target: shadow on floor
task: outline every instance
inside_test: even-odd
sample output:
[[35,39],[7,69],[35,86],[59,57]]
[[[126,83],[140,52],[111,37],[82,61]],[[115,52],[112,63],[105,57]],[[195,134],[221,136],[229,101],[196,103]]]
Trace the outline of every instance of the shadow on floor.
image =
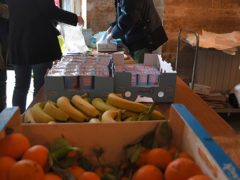
[[230,116],[226,116],[228,115],[226,113],[223,113],[219,114],[222,118],[226,120],[226,122],[228,122],[232,127],[233,128],[239,133],[240,133],[240,113],[231,113]]

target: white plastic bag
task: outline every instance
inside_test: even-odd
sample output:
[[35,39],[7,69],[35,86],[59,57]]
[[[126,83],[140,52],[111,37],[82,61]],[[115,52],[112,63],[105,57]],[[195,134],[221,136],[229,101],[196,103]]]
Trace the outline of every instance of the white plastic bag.
[[63,38],[64,42],[66,49],[65,47],[65,52],[62,52],[66,54],[69,53],[83,53],[89,50],[85,42],[85,40],[82,31],[82,26],[76,25],[78,26],[73,26],[61,23],[59,23],[60,31]]

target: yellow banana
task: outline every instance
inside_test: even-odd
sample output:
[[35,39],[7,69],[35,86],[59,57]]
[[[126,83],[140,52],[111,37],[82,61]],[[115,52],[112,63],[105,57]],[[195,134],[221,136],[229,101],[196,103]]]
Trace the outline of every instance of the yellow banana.
[[56,103],[52,101],[48,100],[43,109],[43,111],[51,116],[57,120],[62,121],[67,121],[68,117],[69,118],[68,114],[63,111],[59,108],[58,108]]
[[105,103],[103,99],[99,98],[94,98],[92,101],[93,106],[99,110],[99,111],[104,112],[110,109],[114,109],[117,110],[117,108],[112,106],[112,105]]
[[121,109],[124,109],[135,112],[143,112],[148,110],[148,107],[146,105],[139,103],[135,102],[122,98],[117,95],[113,93],[109,93],[108,97],[107,99],[110,104]]
[[85,100],[79,95],[74,95],[71,100],[71,101],[77,108],[90,117],[95,117],[99,115],[100,114],[98,110],[91,104]]
[[24,122],[27,123],[36,123],[32,115],[32,111],[31,113],[32,108],[28,109],[24,114]]
[[70,101],[67,97],[63,96],[62,96],[57,99],[57,104],[60,109],[66,113],[74,120],[79,122],[83,122],[84,120],[88,119],[88,117],[78,110],[71,105]]
[[130,111],[124,110],[123,109],[122,114],[128,117],[137,117],[138,115],[138,114]]
[[160,112],[156,110],[154,110],[150,116],[150,119],[153,120],[161,120],[165,118],[165,116]]
[[102,114],[102,118],[101,122],[106,123],[112,123],[117,122],[117,121],[113,119],[118,118],[120,111],[118,110],[110,109],[106,111]]
[[89,123],[100,123],[101,121],[97,118],[91,118],[89,121]]
[[43,111],[43,110],[45,103],[46,102],[42,103],[44,102],[38,102],[40,103],[36,103],[31,109],[31,114],[35,122],[40,123],[47,123],[51,121],[54,121],[54,118],[49,115]]
[[137,121],[137,117],[129,117],[124,120],[125,121],[127,122],[128,121]]

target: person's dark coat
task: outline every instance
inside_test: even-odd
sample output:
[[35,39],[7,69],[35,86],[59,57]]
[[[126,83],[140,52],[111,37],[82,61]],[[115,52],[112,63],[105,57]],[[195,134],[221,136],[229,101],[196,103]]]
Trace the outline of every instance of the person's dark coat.
[[153,0],[115,0],[116,16],[116,21],[113,23],[112,36],[114,39],[121,38],[126,46],[132,51],[139,50],[137,49],[147,48],[152,51],[156,49],[168,40],[167,36],[163,28],[161,20],[156,10],[154,5]]
[[[7,44],[8,34],[9,25],[9,21],[7,17],[8,16],[8,12],[0,12],[0,13],[1,14],[4,16],[1,16],[0,14],[0,38],[0,43],[4,45]],[[6,4],[5,0],[0,0],[0,3],[4,5]],[[5,13],[7,14],[3,14],[1,13]]]
[[45,62],[50,62],[61,58],[62,53],[59,45],[57,35],[58,37],[59,33],[55,26],[57,21],[73,25],[76,25],[78,21],[77,15],[60,9],[55,5],[54,0],[7,0],[8,7],[10,12],[9,43],[9,60],[11,64],[26,65],[38,64]]

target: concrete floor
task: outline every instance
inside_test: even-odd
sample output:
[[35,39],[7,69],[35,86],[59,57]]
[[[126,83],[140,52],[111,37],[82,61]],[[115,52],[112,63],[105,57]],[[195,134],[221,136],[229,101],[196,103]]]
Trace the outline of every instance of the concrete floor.
[[228,122],[239,134],[240,132],[240,113],[233,113],[229,115],[231,116],[227,116],[227,115],[225,112],[224,114],[220,114],[220,116]]

